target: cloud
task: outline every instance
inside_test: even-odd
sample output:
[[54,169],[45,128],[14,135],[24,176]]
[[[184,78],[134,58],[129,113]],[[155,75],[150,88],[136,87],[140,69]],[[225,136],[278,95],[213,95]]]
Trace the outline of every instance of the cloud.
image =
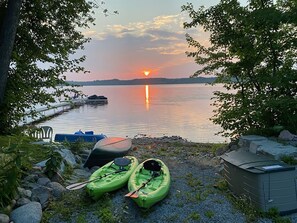
[[146,48],[146,50],[151,51],[155,51],[161,54],[162,55],[172,55],[185,54],[185,50],[187,46],[187,44],[185,43],[177,43],[173,45],[161,46],[156,47]]
[[165,16],[158,16],[149,21],[141,22],[131,22],[126,25],[118,25],[120,24],[113,25],[109,25],[105,28],[103,32],[99,33],[97,33],[93,30],[92,32],[87,32],[83,33],[91,37],[94,37],[101,40],[102,39],[106,38],[108,36],[114,36],[119,38],[123,38],[125,33],[129,33],[135,36],[145,36],[145,35],[149,36],[153,35],[149,32],[152,30],[156,30],[171,31],[178,29],[177,28],[181,29],[180,24],[182,17],[183,16],[177,15],[169,15]]
[[[119,24],[113,25],[109,25],[102,31],[98,32],[91,30],[84,32],[85,35],[92,38],[92,41],[86,45],[85,51],[80,53],[86,54],[87,59],[84,65],[86,69],[91,71],[91,74],[82,78],[86,79],[95,80],[115,78],[126,79],[138,78],[142,71],[146,69],[152,70],[151,77],[157,76],[172,77],[187,77],[191,75],[196,71],[197,67],[192,58],[187,58],[185,52],[189,49],[185,37],[185,33],[190,31],[191,35],[198,34],[194,30],[184,30],[182,25],[185,18],[183,14],[174,15],[158,16],[149,21],[141,22],[132,22],[125,25]],[[71,74],[69,79],[81,79],[81,77]],[[196,36],[199,38],[204,38],[204,34],[200,34]]]

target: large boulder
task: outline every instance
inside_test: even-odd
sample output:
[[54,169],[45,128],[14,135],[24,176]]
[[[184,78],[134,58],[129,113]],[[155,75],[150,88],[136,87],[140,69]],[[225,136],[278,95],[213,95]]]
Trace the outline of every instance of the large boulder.
[[31,202],[18,208],[12,211],[10,215],[10,219],[15,223],[37,223],[41,222],[42,216],[42,208],[40,203],[38,202]]

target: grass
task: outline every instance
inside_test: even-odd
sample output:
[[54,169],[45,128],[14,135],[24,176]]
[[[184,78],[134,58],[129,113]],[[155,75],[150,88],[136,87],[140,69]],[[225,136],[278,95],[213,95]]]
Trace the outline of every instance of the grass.
[[199,221],[201,217],[200,218],[200,214],[196,212],[192,212],[189,216],[189,218],[195,221]]
[[296,157],[285,155],[281,157],[281,161],[282,161],[290,165],[297,165],[297,159],[294,158]]
[[118,222],[118,218],[113,215],[112,207],[111,203],[111,199],[107,193],[98,201],[94,201],[89,198],[84,190],[79,191],[72,191],[68,192],[63,195],[62,199],[53,201],[49,204],[48,208],[43,213],[42,223],[45,223],[55,216],[59,219],[65,221],[71,219],[76,219],[76,221],[81,223],[88,222],[86,218],[88,213],[92,213],[93,217],[100,219],[100,222],[107,222],[114,223]]
[[213,218],[215,214],[214,213],[212,210],[208,210],[204,213],[205,215],[205,216],[209,218]]
[[192,173],[188,173],[186,176],[186,179],[187,183],[190,187],[197,188],[203,187],[203,185],[202,181],[194,177]]

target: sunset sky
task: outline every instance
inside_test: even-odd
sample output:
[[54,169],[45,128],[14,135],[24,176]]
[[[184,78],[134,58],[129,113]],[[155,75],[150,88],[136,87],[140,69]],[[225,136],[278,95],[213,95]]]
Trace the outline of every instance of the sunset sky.
[[[202,5],[208,6],[217,4],[220,0],[105,0],[103,7],[111,11],[117,10],[120,14],[116,15],[103,16],[102,9],[96,9],[96,25],[84,31],[85,35],[92,38],[91,42],[85,45],[85,49],[83,53],[87,56],[86,62],[82,65],[91,72],[88,74],[67,74],[67,80],[75,80],[84,81],[88,80],[125,79],[143,78],[148,77],[154,78],[159,77],[173,78],[188,77],[194,73],[199,67],[194,63],[193,58],[186,58],[185,51],[189,50],[184,34],[189,33],[197,40],[203,41],[207,43],[207,35],[200,29],[184,30],[182,23],[189,20],[186,13],[181,13],[181,6],[189,2],[193,3],[197,8]],[[146,71],[151,72],[147,75],[143,74]],[[100,6],[101,1],[97,1]]]

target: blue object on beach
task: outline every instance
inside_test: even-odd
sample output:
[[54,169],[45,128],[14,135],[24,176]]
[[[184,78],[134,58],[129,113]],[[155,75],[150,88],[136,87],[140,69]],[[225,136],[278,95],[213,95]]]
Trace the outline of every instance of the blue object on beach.
[[81,134],[79,135],[85,134],[80,130],[74,133],[75,134]]
[[83,133],[65,134],[55,134],[55,136],[54,141],[59,142],[67,141],[70,142],[75,142],[79,141],[86,142],[96,142],[104,138],[106,138],[106,135],[102,134],[90,134],[90,132],[89,132],[85,134],[82,132]]

